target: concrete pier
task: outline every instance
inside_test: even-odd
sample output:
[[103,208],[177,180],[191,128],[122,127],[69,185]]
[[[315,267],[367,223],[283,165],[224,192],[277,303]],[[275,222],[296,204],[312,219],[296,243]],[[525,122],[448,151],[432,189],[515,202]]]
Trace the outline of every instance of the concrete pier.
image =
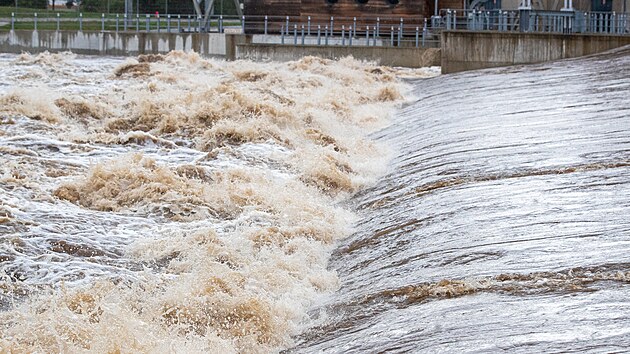
[[442,53],[441,60],[442,74],[486,68],[524,64],[530,64],[583,56],[599,53],[615,48],[630,45],[630,36],[590,34],[562,34],[540,33],[498,32],[446,31],[442,33],[441,43]]

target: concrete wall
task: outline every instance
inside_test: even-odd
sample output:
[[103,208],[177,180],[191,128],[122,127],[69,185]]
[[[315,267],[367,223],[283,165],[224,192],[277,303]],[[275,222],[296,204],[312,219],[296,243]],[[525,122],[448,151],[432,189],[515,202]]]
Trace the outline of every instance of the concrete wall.
[[237,46],[236,58],[257,61],[289,61],[296,60],[305,56],[316,56],[330,59],[334,59],[348,56],[352,56],[357,59],[362,60],[374,61],[386,66],[397,66],[417,68],[417,67],[436,66],[440,66],[440,49],[434,48],[379,47],[345,46],[320,46],[306,45],[302,46],[267,44],[242,44]]
[[596,35],[590,35],[574,34],[570,35],[535,33],[478,32],[460,31],[445,31],[442,35],[442,52],[441,59],[442,73],[452,73],[462,71],[519,64],[526,64],[543,62],[567,58],[571,58],[593,54],[630,44],[630,36]]
[[193,51],[197,52],[204,56],[226,57],[230,54],[226,48],[231,45],[237,35],[221,34],[217,33],[205,34],[179,33],[107,32],[55,31],[40,31],[18,30],[7,32],[0,32],[0,52],[12,53],[29,52],[34,53],[46,51],[54,52],[69,51],[80,54],[97,55],[110,55],[121,56],[154,53],[166,53],[172,50]]

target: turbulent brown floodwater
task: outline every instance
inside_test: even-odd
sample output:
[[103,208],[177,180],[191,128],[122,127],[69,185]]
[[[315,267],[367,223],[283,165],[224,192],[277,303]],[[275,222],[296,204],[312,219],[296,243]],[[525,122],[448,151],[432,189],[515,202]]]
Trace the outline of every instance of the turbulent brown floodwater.
[[339,288],[337,273],[327,265],[336,242],[350,235],[357,217],[348,198],[384,174],[390,149],[367,135],[385,126],[409,87],[396,78],[400,73],[413,76],[435,75],[432,71],[396,71],[348,59],[336,62],[311,58],[285,64],[261,64],[204,60],[197,55],[174,52],[164,56],[144,56],[134,59],[82,57],[71,54],[0,55],[0,352],[220,352],[267,353],[293,347],[297,335],[313,324],[307,311]]
[[287,64],[224,63],[181,53],[132,59],[79,57],[71,54],[0,55],[0,351],[29,352],[358,352],[484,352],[623,351],[630,346],[630,132],[630,49],[593,57],[528,67],[490,70],[430,78],[436,71],[401,71],[344,59],[338,62],[309,58]]

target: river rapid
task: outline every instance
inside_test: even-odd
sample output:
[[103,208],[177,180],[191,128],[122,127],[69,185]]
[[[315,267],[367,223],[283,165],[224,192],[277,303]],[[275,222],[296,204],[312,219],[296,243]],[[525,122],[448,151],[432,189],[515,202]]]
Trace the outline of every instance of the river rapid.
[[[308,310],[340,287],[336,272],[327,266],[336,242],[352,234],[357,218],[348,197],[373,184],[385,172],[390,150],[367,135],[386,126],[409,87],[398,79],[399,71],[351,60],[329,61],[310,57],[283,64],[204,60],[194,53],[175,52],[128,59],[77,56],[73,54],[0,55],[0,352],[247,352],[274,352],[294,346],[296,336],[312,324]],[[435,76],[435,71],[404,71],[411,76]]]
[[335,62],[309,57],[290,63],[221,62],[179,52],[128,59],[83,57],[70,54],[0,55],[0,352],[146,352],[287,353],[444,352],[611,352],[630,347],[630,252],[630,50],[623,49],[592,57],[524,67],[512,67],[438,76],[436,69],[406,70],[381,67],[347,58]]

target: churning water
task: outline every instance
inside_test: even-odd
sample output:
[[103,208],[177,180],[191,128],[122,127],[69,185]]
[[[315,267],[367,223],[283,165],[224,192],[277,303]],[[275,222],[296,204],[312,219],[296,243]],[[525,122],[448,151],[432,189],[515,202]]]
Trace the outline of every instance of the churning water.
[[[356,216],[347,198],[384,175],[389,149],[367,135],[385,126],[408,88],[397,79],[398,72],[348,59],[336,62],[312,58],[285,64],[228,63],[202,59],[197,55],[174,52],[164,56],[142,56],[136,59],[76,57],[72,54],[8,55],[0,57],[0,332],[0,352],[264,352],[272,352],[293,346],[295,336],[312,324],[307,310],[338,288],[338,278],[327,264],[336,241],[351,235]],[[434,75],[406,70],[405,75]]]
[[630,346],[630,306],[627,301],[630,267],[630,53],[622,50],[596,57],[521,68],[497,69],[430,78],[435,72],[394,70],[346,59],[337,62],[312,58],[286,64],[224,63],[182,53],[132,59],[78,57],[71,54],[0,56],[0,351],[51,352],[301,352],[618,351]]

